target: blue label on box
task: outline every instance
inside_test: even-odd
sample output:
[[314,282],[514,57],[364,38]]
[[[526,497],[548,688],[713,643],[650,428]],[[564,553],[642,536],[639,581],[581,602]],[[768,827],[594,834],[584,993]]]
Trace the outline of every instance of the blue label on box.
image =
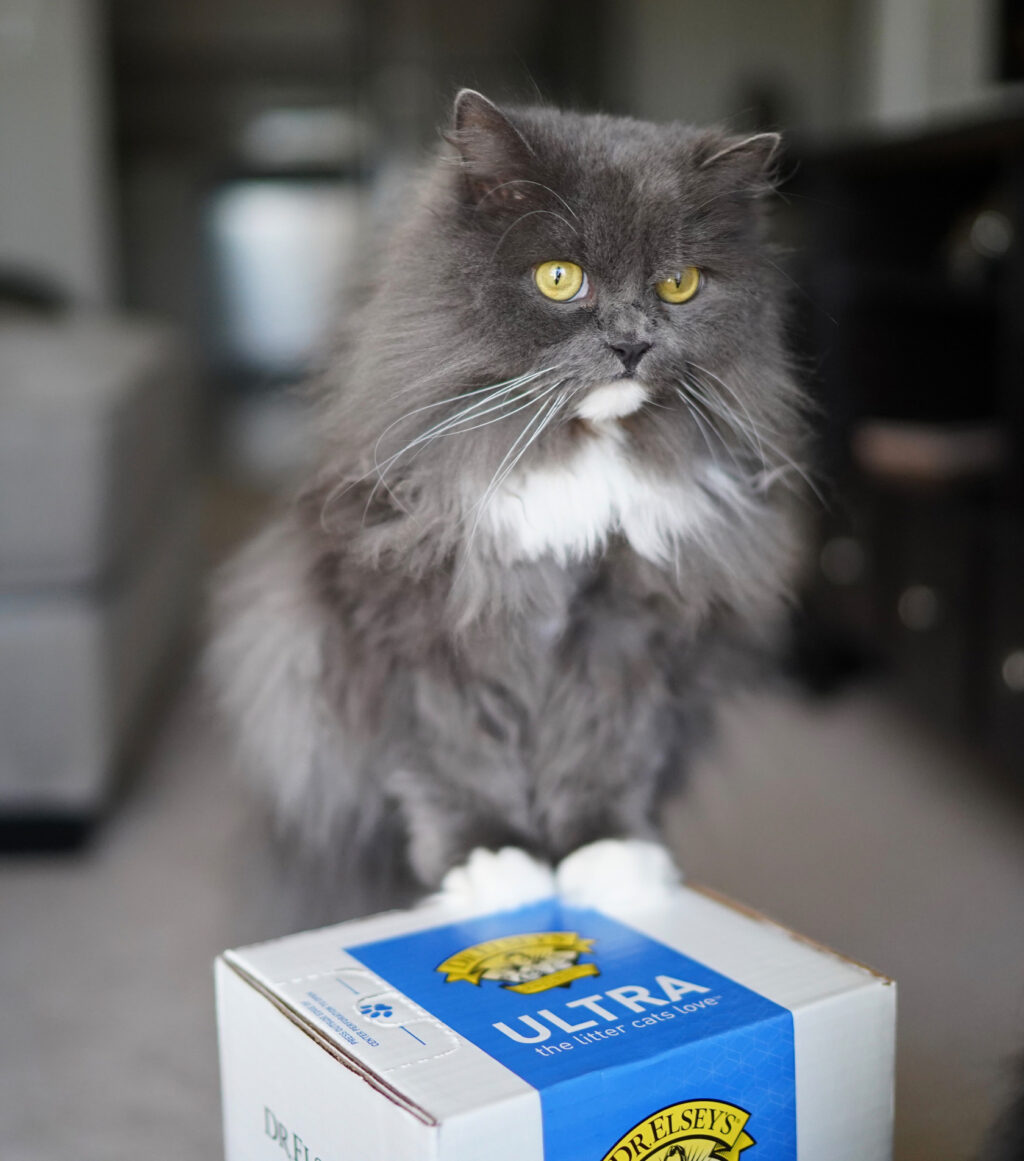
[[700,963],[597,911],[567,907],[552,899],[525,908],[347,949],[356,959],[540,1091],[546,1161],[740,1161],[796,1161],[796,1134],[793,1029],[791,1012]]

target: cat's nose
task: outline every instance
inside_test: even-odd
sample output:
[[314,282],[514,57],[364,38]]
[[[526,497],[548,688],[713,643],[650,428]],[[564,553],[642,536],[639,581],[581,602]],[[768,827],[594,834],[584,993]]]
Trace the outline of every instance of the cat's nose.
[[652,345],[650,342],[624,340],[606,344],[620,357],[627,374],[631,374]]

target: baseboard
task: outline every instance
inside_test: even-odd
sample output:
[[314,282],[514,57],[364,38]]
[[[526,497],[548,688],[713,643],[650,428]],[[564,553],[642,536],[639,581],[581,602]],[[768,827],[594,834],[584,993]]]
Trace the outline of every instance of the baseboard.
[[71,853],[81,850],[91,837],[99,818],[99,813],[30,811],[8,812],[0,811],[0,855],[29,855],[45,853]]

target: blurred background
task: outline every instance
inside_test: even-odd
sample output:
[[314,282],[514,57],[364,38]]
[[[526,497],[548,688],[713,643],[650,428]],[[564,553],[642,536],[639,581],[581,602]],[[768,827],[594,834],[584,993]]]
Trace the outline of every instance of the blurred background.
[[296,387],[326,359],[366,237],[400,207],[408,173],[429,154],[457,87],[471,85],[498,99],[545,101],[635,115],[785,131],[784,184],[773,215],[792,289],[792,340],[817,407],[823,505],[809,508],[816,564],[795,623],[792,657],[779,684],[724,713],[722,736],[666,824],[687,873],[900,980],[901,996],[897,1161],[973,1158],[1024,1050],[1024,8],[1023,0],[489,0],[0,0],[0,1012],[0,1152],[6,1161],[217,1158],[220,1148],[210,959],[221,949],[371,908],[374,884],[340,883],[327,865],[277,847],[231,775],[231,757],[195,675],[206,573],[292,488],[311,458],[312,439]]

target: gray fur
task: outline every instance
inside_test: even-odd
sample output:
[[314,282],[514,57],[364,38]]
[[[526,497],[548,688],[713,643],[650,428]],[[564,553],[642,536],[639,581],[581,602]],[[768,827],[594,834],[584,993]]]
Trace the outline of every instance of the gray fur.
[[[286,813],[355,852],[390,822],[402,821],[412,869],[430,885],[476,846],[517,845],[553,860],[598,837],[654,835],[658,803],[696,748],[715,700],[750,675],[788,597],[797,559],[793,503],[802,428],[799,397],[782,348],[778,274],[762,236],[762,198],[769,188],[774,138],[734,139],[719,131],[533,108],[499,110],[476,94],[462,93],[446,146],[380,259],[373,293],[352,326],[348,351],[323,382],[323,465],[285,520],[246,550],[220,587],[221,628],[212,656],[223,702],[240,728],[249,765],[268,779]],[[563,400],[516,468],[566,463],[595,432],[571,415],[571,398],[623,373],[609,342],[638,337],[654,344],[634,375],[651,391],[650,403],[621,421],[624,455],[649,478],[697,488],[716,515],[697,535],[678,533],[668,561],[644,558],[616,533],[579,560],[523,559],[480,532],[480,500],[540,409]],[[532,266],[552,258],[575,260],[589,273],[595,297],[584,305],[551,303],[532,284]],[[691,303],[669,307],[654,296],[652,283],[688,263],[705,271],[705,286]],[[479,389],[554,367],[499,394]]]

